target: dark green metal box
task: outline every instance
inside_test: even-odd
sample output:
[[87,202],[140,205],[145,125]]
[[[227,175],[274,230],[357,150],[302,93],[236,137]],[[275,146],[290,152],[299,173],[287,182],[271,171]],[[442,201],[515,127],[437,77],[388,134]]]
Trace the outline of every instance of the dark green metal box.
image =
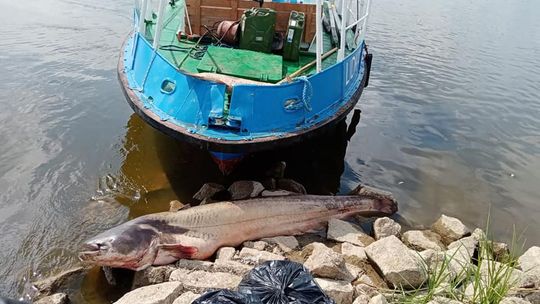
[[300,47],[301,42],[302,42],[305,23],[305,14],[301,12],[291,11],[283,49],[283,59],[291,61],[298,61],[299,57]]
[[244,13],[241,19],[240,48],[243,49],[261,52],[270,53],[272,49],[272,43],[275,31],[276,18],[276,14],[274,10],[266,8],[251,8]]

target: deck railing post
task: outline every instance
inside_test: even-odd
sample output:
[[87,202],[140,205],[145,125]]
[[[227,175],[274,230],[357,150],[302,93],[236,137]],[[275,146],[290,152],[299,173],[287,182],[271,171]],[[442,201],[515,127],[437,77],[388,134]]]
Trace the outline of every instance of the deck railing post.
[[317,0],[316,3],[316,72],[320,72],[322,68],[322,59],[321,59],[323,51],[323,46],[322,23],[322,0]]
[[152,20],[152,0],[146,0],[146,10],[144,16],[144,20],[148,21]]
[[361,40],[359,41],[363,41],[365,39],[365,35],[366,31],[367,20],[369,16],[370,8],[370,0],[367,0],[366,10],[364,15],[365,17],[363,21],[362,27]]
[[142,0],[142,4],[140,9],[138,23],[138,33],[139,33],[144,36],[146,32],[146,26],[145,18],[148,7],[147,6],[147,2],[149,2],[149,0]]
[[[341,29],[340,38],[340,47],[338,53],[338,61],[342,61],[344,58],[345,51],[346,45],[346,36],[347,17],[348,9],[345,8],[347,7],[348,8],[348,4],[350,4],[350,0],[342,0],[341,5],[341,26],[340,31]],[[347,6],[346,4],[347,1]]]
[[165,8],[168,2],[168,0],[160,0],[159,5],[157,20],[154,37],[153,43],[153,47],[156,51],[159,48],[160,38],[162,30],[164,18]]

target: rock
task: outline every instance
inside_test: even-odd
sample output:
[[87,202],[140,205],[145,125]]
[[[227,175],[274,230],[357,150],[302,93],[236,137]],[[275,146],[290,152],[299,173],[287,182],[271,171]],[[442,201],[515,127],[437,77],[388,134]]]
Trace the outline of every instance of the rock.
[[346,281],[350,282],[356,278],[346,269],[344,257],[323,244],[315,242],[309,245],[313,250],[303,265],[310,270],[313,275],[320,277]]
[[254,241],[256,242],[251,241],[247,241],[243,243],[243,247],[245,247],[254,249],[262,251],[269,247],[269,244],[263,241]]
[[299,244],[297,240],[294,236],[277,236],[279,237],[267,238],[262,239],[262,241],[279,246],[279,247],[283,252],[287,253],[299,247]]
[[505,297],[498,303],[503,304],[531,304],[530,302],[521,298],[517,297]]
[[177,200],[174,200],[170,202],[170,206],[169,211],[172,212],[176,212],[183,208],[185,206],[181,202]]
[[386,299],[383,295],[380,294],[375,296],[370,299],[369,304],[388,304],[387,300]]
[[173,304],[190,304],[196,299],[200,297],[200,294],[194,293],[190,291],[189,291],[182,294],[175,300],[174,300]]
[[364,284],[381,289],[388,289],[388,286],[384,280],[373,268],[370,264],[368,264],[364,266],[363,273],[359,274],[359,278],[353,283],[357,284]]
[[428,262],[429,268],[432,273],[439,274],[441,270],[443,272],[440,278],[446,281],[451,281],[457,278],[463,279],[463,277],[471,267],[475,267],[471,263],[472,256],[474,251],[470,251],[464,246],[457,246],[442,252],[436,252]]
[[500,242],[491,242],[492,249],[494,258],[499,261],[501,261],[506,257],[508,256],[510,252],[508,244]]
[[239,252],[239,257],[241,261],[246,262],[250,264],[259,264],[266,261],[275,260],[283,260],[286,258],[281,255],[276,254],[264,251],[262,251],[250,248],[245,247]]
[[359,267],[355,265],[349,263],[345,263],[345,269],[351,274],[352,280],[350,281],[353,281],[357,279],[357,278],[365,272],[362,271],[364,270]]
[[366,253],[369,259],[374,262],[381,271],[387,281],[391,283],[395,287],[401,286],[415,288],[419,287],[427,280],[427,274],[425,270],[425,265],[419,256],[412,255],[408,249],[396,236],[389,236],[373,243],[365,248]]
[[231,273],[238,275],[243,276],[247,273],[253,269],[253,266],[244,264],[236,261],[228,260],[216,260],[214,264],[214,271],[222,272]]
[[520,267],[527,276],[532,279],[535,283],[536,287],[540,287],[540,247],[536,246],[533,246],[526,251],[518,260]]
[[349,282],[332,280],[320,278],[314,278],[315,282],[319,285],[324,292],[338,304],[351,304],[353,300],[353,296],[354,290],[352,286]]
[[418,254],[424,263],[427,265],[428,269],[431,269],[431,265],[432,265],[434,260],[436,260],[437,256],[437,251],[436,251],[432,249],[428,249],[418,253]]
[[297,195],[299,194],[295,193],[289,191],[283,190],[273,190],[275,191],[263,190],[261,194],[262,197],[271,197],[284,196]]
[[470,236],[458,240],[453,242],[448,245],[448,249],[454,249],[460,247],[465,247],[467,250],[470,256],[473,256],[478,246],[479,242],[475,237],[471,236]]
[[376,240],[392,235],[397,236],[397,237],[400,235],[401,231],[401,225],[397,223],[393,220],[387,217],[382,217],[384,218],[377,218],[374,223],[373,225],[374,235]]
[[135,304],[133,303],[142,304],[170,304],[181,294],[183,287],[180,282],[166,282],[160,284],[145,286],[134,290],[128,293],[121,297],[118,301],[114,302],[116,304]]
[[446,244],[449,244],[471,233],[471,232],[459,219],[452,217],[447,216],[443,214],[431,227],[432,231],[438,234],[442,237],[442,241]]
[[177,268],[181,268],[191,270],[198,270],[211,271],[213,267],[213,263],[208,261],[194,260],[184,259],[180,259],[175,264]]
[[456,300],[450,299],[444,297],[438,296],[436,296],[430,301],[426,304],[462,304],[462,302]]
[[132,285],[132,290],[140,287],[155,284],[161,283],[169,281],[169,277],[171,272],[176,269],[172,266],[169,265],[165,266],[151,266],[143,270],[135,272]]
[[367,257],[365,251],[363,247],[356,246],[352,244],[346,242],[341,244],[341,253],[347,262],[358,266],[362,265],[367,262]]
[[402,239],[405,244],[411,248],[418,251],[422,251],[428,249],[432,249],[438,251],[445,250],[446,248],[442,241],[441,236],[431,231],[427,230],[419,231],[421,230],[412,230],[404,233]]
[[359,227],[352,224],[348,222],[336,219],[331,219],[328,223],[327,238],[333,240],[341,242],[348,242],[352,244],[364,247],[374,242],[374,239],[368,235]]
[[529,288],[534,287],[535,283],[532,277],[527,275],[522,271],[514,268],[506,264],[501,263],[496,261],[489,261],[483,260],[480,266],[480,274],[483,278],[483,282],[488,283],[491,278],[492,280],[495,273],[496,275],[496,279],[500,280],[507,277],[509,275],[508,279],[508,283],[515,287],[520,288]]
[[183,290],[190,291],[197,293],[201,293],[209,289],[236,289],[242,278],[238,275],[221,272],[210,272],[197,270],[193,271],[184,269],[177,269],[170,274],[170,282],[178,282]]
[[216,256],[216,260],[232,260],[234,256],[236,253],[236,249],[232,247],[222,247],[217,251]]
[[202,201],[206,199],[211,199],[215,194],[224,190],[225,190],[225,186],[215,183],[207,183],[202,186],[198,192],[193,195],[193,198],[199,201]]
[[482,229],[478,228],[475,228],[472,233],[471,236],[473,237],[479,242],[487,239],[487,237],[485,233]]
[[44,297],[37,301],[33,302],[35,304],[67,304],[70,302],[68,297],[66,294],[62,293],[57,293],[52,295]]
[[84,273],[84,269],[81,267],[76,267],[60,273],[42,280],[37,281],[31,284],[37,292],[36,297],[37,298],[54,294],[57,291],[65,286],[65,285]]
[[228,189],[229,193],[230,192],[232,200],[239,200],[251,198],[259,196],[264,189],[264,186],[260,182],[254,181],[235,181]]
[[366,296],[370,299],[375,296],[379,294],[378,290],[374,287],[366,284],[359,284],[355,286],[354,287],[354,295],[355,297]]
[[353,302],[353,304],[368,304],[371,298],[366,295],[361,295],[357,297],[356,298]]
[[285,190],[291,192],[301,194],[307,194],[305,187],[301,184],[291,179],[282,178],[277,180],[277,184],[276,187],[281,190]]

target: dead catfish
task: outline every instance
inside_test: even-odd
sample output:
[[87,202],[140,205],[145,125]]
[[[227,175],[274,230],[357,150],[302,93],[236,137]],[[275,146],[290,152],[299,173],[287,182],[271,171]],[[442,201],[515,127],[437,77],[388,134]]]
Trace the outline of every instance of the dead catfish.
[[169,264],[179,259],[208,259],[222,246],[237,246],[245,241],[284,235],[297,235],[323,228],[331,218],[344,218],[351,215],[372,216],[386,216],[397,212],[397,203],[391,196],[372,194],[366,195],[334,196],[323,196],[307,195],[261,198],[229,202],[223,202],[188,208],[175,212],[164,212],[146,215],[136,218],[102,233],[87,241],[82,247],[79,258],[87,264],[140,270],[152,265],[162,265]]

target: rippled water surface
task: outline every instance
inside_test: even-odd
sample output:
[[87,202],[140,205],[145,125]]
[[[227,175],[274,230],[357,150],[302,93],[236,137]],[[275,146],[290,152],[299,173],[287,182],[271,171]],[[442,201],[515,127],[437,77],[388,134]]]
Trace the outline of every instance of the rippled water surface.
[[[83,239],[136,215],[167,209],[170,199],[188,200],[203,183],[212,181],[226,183],[239,178],[257,178],[272,162],[287,160],[287,175],[300,180],[313,193],[345,193],[360,182],[391,190],[400,202],[400,220],[410,226],[428,226],[441,212],[462,218],[469,226],[483,226],[490,211],[493,232],[504,240],[509,240],[514,226],[532,244],[540,244],[540,17],[540,2],[533,0],[458,0],[454,1],[404,0],[378,0],[373,3],[368,40],[374,59],[370,83],[358,106],[364,114],[350,142],[346,140],[346,126],[342,124],[322,138],[298,148],[251,157],[229,178],[222,177],[207,155],[199,150],[173,141],[151,129],[132,114],[121,93],[115,74],[118,50],[130,27],[130,1],[31,0],[27,1],[0,0],[0,141],[0,294],[18,297],[28,291],[26,282],[77,264],[74,251]],[[115,297],[103,284],[103,276],[94,270],[82,282],[82,289],[72,296],[78,302],[103,303]]]

